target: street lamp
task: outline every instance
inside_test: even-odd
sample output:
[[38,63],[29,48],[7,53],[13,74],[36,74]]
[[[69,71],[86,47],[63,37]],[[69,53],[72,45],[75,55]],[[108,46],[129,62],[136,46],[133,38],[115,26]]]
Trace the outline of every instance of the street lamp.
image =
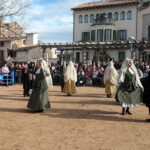
[[[135,51],[135,49],[133,47],[133,41],[135,41],[135,37],[131,36],[127,39],[131,42],[130,49],[131,55],[131,59],[135,59],[135,54],[134,53]],[[132,55],[134,54],[134,56]]]

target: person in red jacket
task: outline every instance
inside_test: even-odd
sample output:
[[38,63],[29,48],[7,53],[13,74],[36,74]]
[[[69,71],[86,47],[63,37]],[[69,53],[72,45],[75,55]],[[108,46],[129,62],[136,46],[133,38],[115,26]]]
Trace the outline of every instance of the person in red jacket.
[[91,73],[92,73],[90,68],[88,67],[86,71],[85,72],[83,79],[83,85],[85,85],[86,87],[87,80],[90,76],[91,78]]

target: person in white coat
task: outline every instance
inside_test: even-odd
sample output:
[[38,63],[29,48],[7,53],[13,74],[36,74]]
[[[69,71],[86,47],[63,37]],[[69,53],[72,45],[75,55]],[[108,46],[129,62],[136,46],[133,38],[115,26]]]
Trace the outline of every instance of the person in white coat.
[[114,66],[114,64],[111,60],[111,62],[109,62],[105,70],[104,74],[104,78],[103,78],[105,86],[105,92],[107,95],[107,97],[112,97],[113,93],[114,94],[117,83],[117,79],[118,75],[117,71]]
[[72,62],[73,61],[70,61],[65,70],[64,75],[64,80],[65,84],[64,89],[64,94],[65,92],[68,96],[72,96],[71,95],[76,93],[76,87],[75,83],[77,82],[77,72]]

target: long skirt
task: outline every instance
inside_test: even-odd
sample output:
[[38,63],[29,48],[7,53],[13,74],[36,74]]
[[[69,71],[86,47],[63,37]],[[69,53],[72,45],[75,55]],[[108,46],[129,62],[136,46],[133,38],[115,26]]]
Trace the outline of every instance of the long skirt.
[[39,89],[34,88],[30,97],[27,107],[35,110],[42,110],[50,108],[50,103],[48,94],[48,90],[45,90],[43,91]]
[[142,103],[142,99],[143,95],[141,88],[137,87],[134,91],[126,91],[122,89],[118,89],[117,94],[116,92],[116,97],[115,97],[122,105],[122,107],[130,107],[137,106]]
[[110,82],[111,81],[106,80],[105,85],[105,93],[110,94],[114,94],[116,86]]
[[76,92],[76,86],[74,81],[70,80],[69,79],[66,83],[65,81],[64,92],[64,93],[69,94],[75,94]]

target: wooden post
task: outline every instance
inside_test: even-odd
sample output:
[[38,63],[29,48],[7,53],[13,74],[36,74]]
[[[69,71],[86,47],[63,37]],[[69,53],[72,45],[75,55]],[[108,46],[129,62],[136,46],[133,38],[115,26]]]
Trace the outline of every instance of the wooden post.
[[61,60],[61,65],[63,65],[63,51],[61,49],[61,59],[60,62]]

